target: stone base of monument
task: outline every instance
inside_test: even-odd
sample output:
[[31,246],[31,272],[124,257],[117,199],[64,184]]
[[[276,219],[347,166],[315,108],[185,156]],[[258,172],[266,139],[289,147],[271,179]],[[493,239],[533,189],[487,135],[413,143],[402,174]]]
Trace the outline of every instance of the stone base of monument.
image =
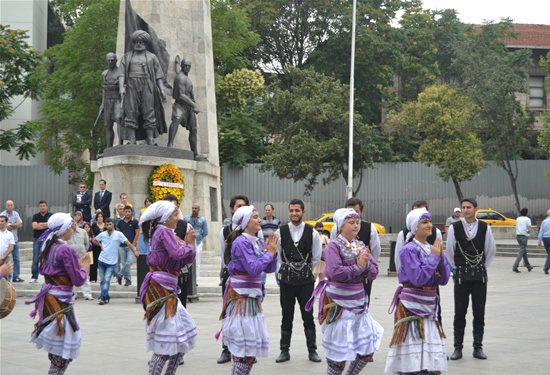
[[136,219],[139,219],[139,212],[144,206],[145,198],[149,196],[149,177],[154,169],[163,164],[173,164],[180,169],[184,179],[184,196],[179,204],[184,215],[191,213],[191,207],[193,203],[198,203],[201,208],[201,214],[207,218],[211,233],[218,233],[221,229],[221,221],[218,217],[220,212],[217,204],[220,192],[218,191],[220,170],[218,166],[209,161],[195,161],[191,151],[157,146],[141,145],[120,145],[105,150],[103,156],[91,162],[91,170],[95,174],[93,191],[98,191],[99,179],[107,180],[107,190],[112,191],[111,214],[119,200],[120,193],[127,193],[129,202],[134,206],[136,213]]

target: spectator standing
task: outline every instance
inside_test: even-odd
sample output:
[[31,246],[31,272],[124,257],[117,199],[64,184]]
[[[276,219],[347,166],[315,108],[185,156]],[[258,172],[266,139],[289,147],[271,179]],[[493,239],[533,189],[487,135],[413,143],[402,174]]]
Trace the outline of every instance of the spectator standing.
[[94,207],[96,216],[100,212],[104,213],[104,218],[110,217],[110,205],[112,198],[112,193],[106,189],[106,182],[103,178],[99,182],[99,186],[100,190],[94,194]]
[[196,270],[196,284],[198,287],[198,283],[200,274],[200,264],[204,238],[208,235],[208,225],[206,220],[200,213],[200,205],[195,202],[192,206],[192,214],[186,215],[183,219],[193,227],[196,234],[196,254],[195,258]]
[[473,318],[473,357],[483,360],[487,358],[482,349],[484,330],[485,307],[487,295],[487,273],[486,269],[491,264],[496,252],[496,247],[490,226],[476,218],[478,208],[477,201],[472,198],[464,198],[461,203],[464,219],[454,223],[449,229],[446,247],[448,260],[455,269],[453,273],[455,310],[454,323],[454,351],[450,360],[457,360],[462,358],[463,341],[466,323],[466,315],[471,294]]
[[[149,243],[145,241],[144,242],[143,232],[140,228],[140,246],[139,250],[141,255],[147,255],[149,252]],[[141,219],[141,217],[144,213],[147,208],[153,203],[152,199],[149,197],[147,197],[144,202],[145,207],[141,210],[139,215],[139,219]]]
[[[88,235],[84,229],[80,227],[74,222],[72,224],[72,230],[74,231],[70,237],[66,242],[70,246],[75,250],[79,258],[83,258],[87,254],[89,247],[89,239]],[[85,300],[94,300],[92,295],[91,286],[87,277],[86,280],[81,286],[81,291]],[[76,292],[76,286],[75,289]]]
[[124,204],[120,203],[118,204],[117,205],[115,211],[116,213],[113,218],[113,220],[115,227],[117,226],[119,221],[124,219],[124,207],[126,207]]
[[32,283],[36,283],[38,279],[39,272],[38,268],[39,264],[39,258],[40,252],[43,242],[39,239],[42,234],[48,229],[48,219],[53,215],[48,211],[48,207],[46,201],[42,200],[38,203],[39,212],[33,215],[32,221],[33,235],[33,257],[31,269],[32,276],[30,282]]
[[315,281],[319,280],[320,281],[324,280],[325,276],[324,272],[326,265],[324,258],[324,251],[326,246],[330,242],[329,237],[324,234],[324,225],[320,222],[315,223],[315,229],[318,233],[321,239],[322,247],[322,254],[321,259],[313,271]]
[[13,277],[13,282],[23,282],[24,280],[20,278],[20,259],[19,255],[18,234],[18,229],[22,227],[23,223],[17,211],[14,210],[14,201],[8,200],[5,204],[5,209],[0,215],[7,217],[7,222],[8,224],[6,228],[11,232],[14,238],[15,242],[12,253],[14,266]]
[[96,220],[94,224],[92,224],[91,231],[92,252],[93,258],[93,262],[90,267],[90,271],[89,276],[90,282],[97,283],[97,275],[99,259],[99,256],[101,252],[101,246],[96,245],[93,241],[94,238],[102,232],[106,230],[105,223],[105,213],[101,212],[96,215]]
[[272,204],[269,203],[264,206],[265,216],[262,220],[261,226],[264,239],[267,239],[270,233],[278,230],[281,225],[281,220],[273,215],[274,213],[274,208]]
[[[119,248],[119,265],[122,267],[116,275],[118,284],[121,285],[122,279],[123,277],[125,280],[125,286],[131,286],[131,271],[130,273],[131,266],[139,255],[135,250],[131,250],[124,242]],[[132,245],[134,249],[139,238],[139,222],[135,219],[132,218],[132,209],[129,205],[124,208],[124,219],[119,221],[116,228],[118,231],[122,232],[127,239]]]
[[99,234],[93,241],[94,245],[101,246],[102,250],[98,262],[98,266],[101,282],[101,294],[99,298],[99,305],[103,305],[110,302],[109,289],[110,285],[110,281],[114,274],[115,267],[118,257],[118,250],[121,244],[125,244],[135,252],[135,250],[133,246],[122,233],[114,230],[114,224],[112,218],[106,218],[105,223],[106,231]]
[[[115,217],[118,213],[119,215],[118,208],[121,204],[123,207],[128,206],[132,207],[132,215],[135,215],[135,211],[132,204],[128,202],[128,195],[125,193],[121,193],[119,197],[120,201],[115,208],[113,212],[113,214]],[[124,215],[121,215],[121,219],[123,216]]]
[[538,238],[538,247],[540,248],[543,244],[547,252],[547,258],[543,270],[545,274],[549,274],[550,264],[550,208],[547,212],[547,216],[545,220],[541,224],[539,231]]
[[[7,229],[7,217],[0,214],[0,265],[7,263],[11,261],[10,257],[13,251],[15,244],[15,240],[12,233]],[[11,278],[11,274],[10,275],[6,275],[9,281]]]
[[82,183],[79,186],[79,190],[74,194],[73,201],[73,205],[75,209],[75,212],[78,211],[82,212],[84,221],[90,222],[92,217],[91,216],[92,193],[86,190],[86,184]]
[[520,211],[521,216],[516,219],[516,238],[518,243],[520,247],[519,251],[518,256],[515,261],[513,267],[513,272],[520,273],[518,269],[519,264],[522,258],[524,260],[524,264],[527,268],[529,272],[534,268],[530,265],[527,254],[527,246],[529,235],[531,231],[531,219],[527,217],[528,213],[528,209],[523,207]]
[[446,220],[445,227],[446,235],[448,235],[448,232],[449,228],[453,223],[458,221],[459,220],[460,220],[461,213],[461,209],[459,207],[455,207],[453,211],[453,215]]

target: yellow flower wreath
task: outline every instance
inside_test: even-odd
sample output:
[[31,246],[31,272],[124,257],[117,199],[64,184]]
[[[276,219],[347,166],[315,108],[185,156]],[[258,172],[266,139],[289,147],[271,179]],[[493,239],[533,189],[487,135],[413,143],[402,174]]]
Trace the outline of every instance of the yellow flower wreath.
[[172,194],[176,196],[180,202],[184,194],[184,179],[179,169],[174,164],[164,164],[154,169],[149,179],[149,188],[150,196],[154,202],[162,200],[166,194]]

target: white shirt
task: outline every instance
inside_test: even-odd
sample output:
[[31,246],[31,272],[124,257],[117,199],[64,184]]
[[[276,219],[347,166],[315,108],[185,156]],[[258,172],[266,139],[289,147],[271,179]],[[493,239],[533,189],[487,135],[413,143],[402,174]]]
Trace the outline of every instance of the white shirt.
[[[487,224],[487,230],[485,238],[484,246],[485,260],[485,266],[489,267],[496,253],[496,245],[492,234],[491,227]],[[456,267],[454,259],[456,243],[454,232],[454,226],[450,225],[447,237],[447,242],[446,247],[447,257],[450,263],[454,267]],[[473,239],[476,236],[478,227],[478,222],[477,218],[473,223],[467,223],[466,220],[462,220],[465,231],[468,237]]]
[[7,229],[3,231],[0,231],[0,256],[4,255],[8,250],[10,245],[15,245],[15,240],[13,234]]
[[[400,258],[400,252],[404,246],[405,244],[405,240],[403,230],[401,230],[398,235],[396,243],[394,257],[394,261],[396,268],[397,271],[399,271],[401,265]],[[436,229],[436,238],[438,238],[442,239],[442,235],[441,231],[437,228]]]
[[516,219],[516,235],[529,236],[528,228],[530,228],[532,223],[530,218],[526,216],[521,216]]
[[[370,236],[370,240],[369,244],[364,244],[369,246],[370,252],[374,259],[377,261],[381,253],[381,247],[378,232],[375,226],[371,224]],[[331,228],[330,239],[332,241],[338,237],[337,230],[337,225],[334,225],[332,229]],[[360,221],[361,226],[362,221]]]
[[[316,230],[312,230],[312,266],[314,269],[321,259],[322,251],[322,242],[320,236]],[[291,223],[288,224],[290,234],[293,242],[298,243],[302,237],[306,223],[302,222],[297,226]],[[277,249],[278,257],[278,263],[282,264],[283,262],[281,254],[282,254],[282,248],[280,240]],[[281,240],[280,229],[276,230],[276,234]]]

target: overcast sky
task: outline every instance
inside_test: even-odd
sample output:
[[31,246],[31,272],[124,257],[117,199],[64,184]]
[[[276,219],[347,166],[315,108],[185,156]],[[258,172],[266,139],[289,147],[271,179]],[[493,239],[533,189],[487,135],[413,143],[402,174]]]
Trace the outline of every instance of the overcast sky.
[[422,0],[423,7],[431,10],[452,8],[458,11],[460,20],[465,23],[472,23],[479,24],[486,20],[498,21],[504,17],[509,17],[516,23],[543,24],[550,25],[550,0],[452,0]]

